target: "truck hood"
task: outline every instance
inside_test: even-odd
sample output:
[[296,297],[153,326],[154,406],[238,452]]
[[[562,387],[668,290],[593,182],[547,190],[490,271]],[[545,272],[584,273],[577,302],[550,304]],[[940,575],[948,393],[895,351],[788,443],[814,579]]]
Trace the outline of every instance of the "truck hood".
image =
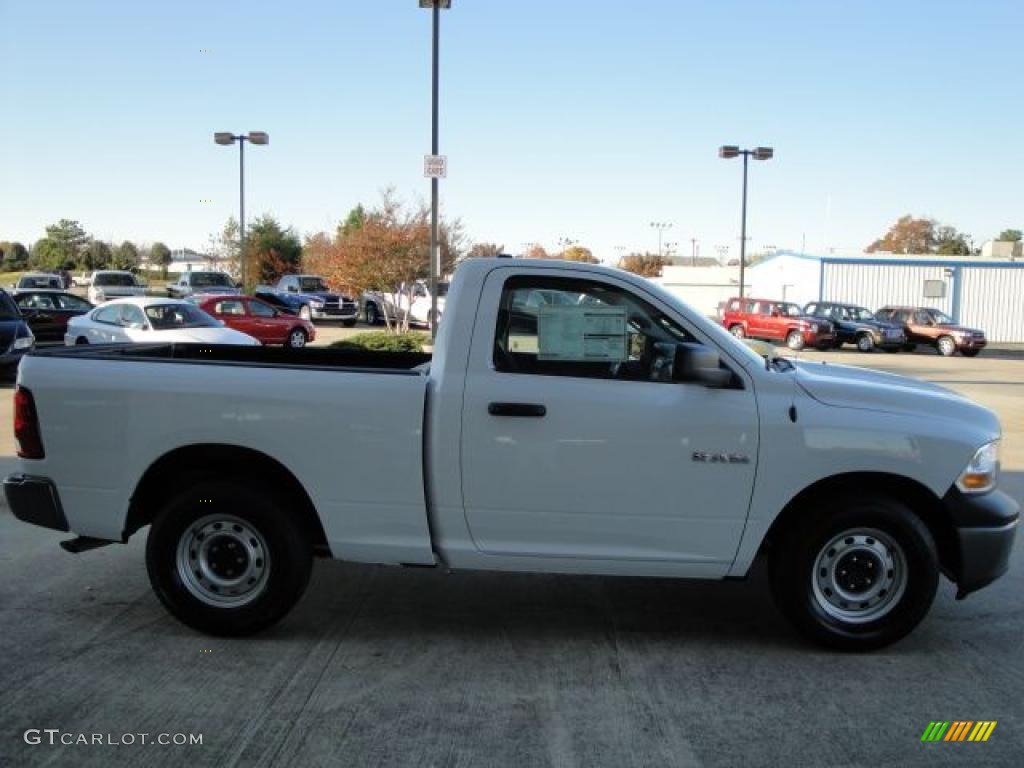
[[851,366],[794,361],[797,386],[814,399],[830,406],[967,422],[974,428],[982,428],[994,434],[1000,434],[999,422],[991,411],[944,387],[903,376]]

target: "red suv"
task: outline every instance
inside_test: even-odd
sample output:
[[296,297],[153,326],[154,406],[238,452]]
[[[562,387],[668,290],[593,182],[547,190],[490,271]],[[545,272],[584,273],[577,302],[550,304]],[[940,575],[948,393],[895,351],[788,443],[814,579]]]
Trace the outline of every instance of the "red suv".
[[290,348],[303,348],[307,343],[315,339],[315,328],[311,322],[302,318],[282,312],[259,299],[246,296],[232,295],[203,295],[197,296],[195,302],[204,311],[223,322],[226,326],[250,335],[267,345],[281,344]]
[[737,338],[750,338],[774,341],[784,341],[790,349],[799,350],[807,346],[814,346],[823,350],[832,347],[835,336],[832,323],[817,317],[807,316],[797,304],[789,302],[746,298],[733,298],[726,303],[721,324]]

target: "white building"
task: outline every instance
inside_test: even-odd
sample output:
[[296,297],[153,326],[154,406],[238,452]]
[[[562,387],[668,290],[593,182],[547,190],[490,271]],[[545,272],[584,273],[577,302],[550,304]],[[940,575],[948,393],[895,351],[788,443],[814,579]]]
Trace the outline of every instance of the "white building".
[[[1024,343],[1024,262],[959,256],[909,255],[841,257],[780,252],[773,257],[746,269],[746,296],[785,300],[801,304],[821,300],[853,303],[875,310],[886,305],[934,306],[966,325],[983,329],[991,341]],[[739,269],[731,268],[737,278]]]

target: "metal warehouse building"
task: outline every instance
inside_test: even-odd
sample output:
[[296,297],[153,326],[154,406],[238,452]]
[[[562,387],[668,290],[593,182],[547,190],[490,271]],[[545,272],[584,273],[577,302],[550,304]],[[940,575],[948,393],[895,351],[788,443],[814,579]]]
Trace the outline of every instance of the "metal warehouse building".
[[940,309],[962,324],[983,329],[990,341],[1024,343],[1024,262],[957,257],[921,256],[861,257],[817,256],[788,252],[781,252],[747,269],[748,287],[746,294],[752,297],[787,300],[802,304],[819,300],[858,304],[874,310],[886,305],[928,306]]

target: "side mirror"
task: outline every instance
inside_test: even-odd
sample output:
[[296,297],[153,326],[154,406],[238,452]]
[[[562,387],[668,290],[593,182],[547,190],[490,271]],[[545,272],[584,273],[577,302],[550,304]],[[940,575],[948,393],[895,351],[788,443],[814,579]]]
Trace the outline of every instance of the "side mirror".
[[672,361],[671,372],[671,380],[679,382],[687,382],[699,384],[709,388],[726,388],[732,383],[734,373],[720,366],[721,359],[717,351],[704,345],[696,343],[658,343],[654,346],[660,358],[664,352],[666,358]]

